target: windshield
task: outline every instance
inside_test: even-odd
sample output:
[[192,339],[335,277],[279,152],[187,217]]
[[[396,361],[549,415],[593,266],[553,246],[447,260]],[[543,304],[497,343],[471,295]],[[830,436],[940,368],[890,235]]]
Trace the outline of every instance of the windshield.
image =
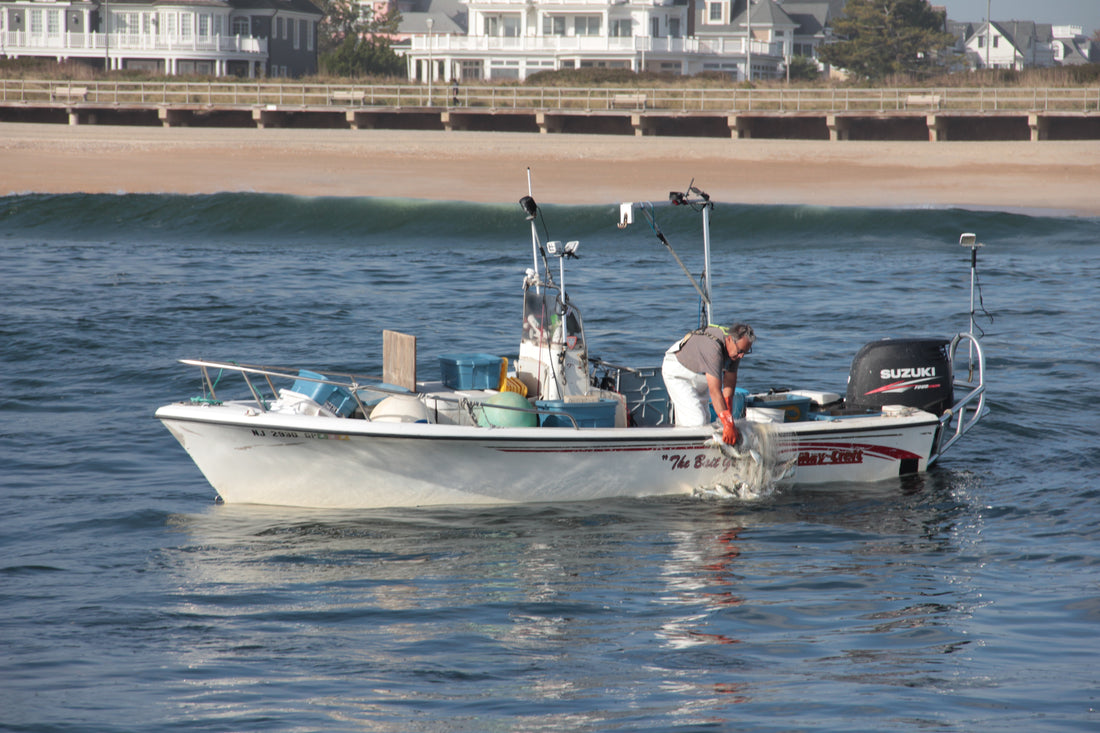
[[565,334],[561,332],[562,316],[558,289],[544,284],[538,292],[534,287],[525,287],[523,322],[523,340],[539,345],[550,343],[560,343],[564,340],[569,350],[585,349],[582,320],[579,311],[570,303],[565,303]]

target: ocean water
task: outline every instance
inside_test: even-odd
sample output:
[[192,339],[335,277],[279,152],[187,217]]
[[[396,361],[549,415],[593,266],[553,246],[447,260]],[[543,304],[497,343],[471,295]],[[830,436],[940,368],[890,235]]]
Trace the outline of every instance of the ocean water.
[[[1068,216],[943,209],[845,209],[719,205],[714,212],[715,316],[753,322],[760,339],[741,371],[741,384],[755,390],[805,384],[842,393],[851,357],[864,342],[884,336],[946,336],[968,325],[970,253],[956,243],[965,230],[986,242],[978,261],[992,414],[928,474],[875,484],[780,490],[754,501],[673,498],[553,505],[328,512],[224,505],[152,414],[158,405],[199,393],[198,373],[175,362],[192,356],[377,372],[383,327],[418,335],[421,376],[431,376],[439,350],[515,353],[522,270],[531,263],[529,229],[518,206],[232,194],[208,196],[14,196],[0,199],[0,427],[0,729],[7,731],[1093,731],[1100,728],[1100,421],[1091,386],[1100,383],[1100,220]],[[546,235],[581,241],[580,261],[570,263],[566,282],[585,316],[592,353],[611,361],[658,364],[664,348],[695,323],[698,305],[688,281],[642,223],[619,232],[615,206],[545,207]],[[662,209],[661,226],[693,271],[699,267],[692,213]]]

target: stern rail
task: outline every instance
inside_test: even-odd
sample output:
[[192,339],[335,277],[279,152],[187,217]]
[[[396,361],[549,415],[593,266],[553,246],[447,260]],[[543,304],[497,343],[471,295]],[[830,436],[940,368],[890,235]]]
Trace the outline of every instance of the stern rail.
[[955,382],[955,386],[967,389],[967,393],[939,417],[940,426],[933,452],[928,461],[929,467],[956,442],[979,422],[989,411],[985,404],[985,359],[980,343],[973,333],[959,333],[953,339],[949,348],[949,359],[954,367],[957,348],[965,341],[970,349],[970,364],[971,374],[967,379],[974,380],[973,368],[977,365],[976,381]]

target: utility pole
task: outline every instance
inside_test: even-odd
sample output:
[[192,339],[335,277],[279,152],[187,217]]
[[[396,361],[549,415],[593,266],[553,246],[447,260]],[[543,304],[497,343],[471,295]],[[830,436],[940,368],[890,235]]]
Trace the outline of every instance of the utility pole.
[[104,0],[102,7],[103,11],[103,25],[104,35],[105,57],[105,73],[110,73],[109,46],[109,10],[107,0]]
[[428,79],[428,106],[432,106],[432,84],[434,73],[433,46],[433,38],[432,31],[434,23],[433,19],[429,17],[426,20],[428,34],[429,54],[429,63],[427,75]]
[[747,0],[746,5],[746,18],[747,28],[746,51],[746,79],[751,85],[752,77],[752,21],[751,17],[752,5],[752,0]]
[[990,12],[991,4],[991,0],[987,0],[987,21],[986,44],[986,53],[985,66],[987,70],[990,68],[990,47],[992,43],[992,25]]

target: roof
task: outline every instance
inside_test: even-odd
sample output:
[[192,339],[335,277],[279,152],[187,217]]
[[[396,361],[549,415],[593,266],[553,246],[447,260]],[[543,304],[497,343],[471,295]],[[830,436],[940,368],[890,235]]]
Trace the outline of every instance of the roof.
[[1059,39],[1054,42],[1061,45],[1063,49],[1063,57],[1061,63],[1065,65],[1082,65],[1092,63],[1094,58],[1100,60],[1100,49],[1097,44],[1089,40],[1075,39]]
[[784,2],[781,9],[798,25],[798,34],[803,35],[821,35],[833,17],[830,6],[827,2]]
[[751,21],[752,26],[789,26],[798,27],[797,23],[772,0],[760,0],[754,4],[751,4],[746,12],[741,13],[737,18],[733,20],[732,25],[739,28],[747,25],[746,20]]
[[[841,6],[847,0],[797,0],[793,2],[776,2],[776,0],[754,0],[751,19],[753,26],[794,27],[798,35],[819,35],[829,21],[837,15],[836,7]],[[746,14],[744,10],[727,25],[706,22],[706,2],[696,2],[694,8],[696,31],[697,35],[712,35],[735,32],[744,33],[747,29],[745,21]],[[736,6],[738,0],[728,0]]]
[[424,34],[428,33],[427,22],[429,18],[433,21],[432,33],[444,35],[467,35],[467,11],[465,3],[458,0],[402,0],[397,4],[402,15],[398,28],[398,33],[407,34]]

